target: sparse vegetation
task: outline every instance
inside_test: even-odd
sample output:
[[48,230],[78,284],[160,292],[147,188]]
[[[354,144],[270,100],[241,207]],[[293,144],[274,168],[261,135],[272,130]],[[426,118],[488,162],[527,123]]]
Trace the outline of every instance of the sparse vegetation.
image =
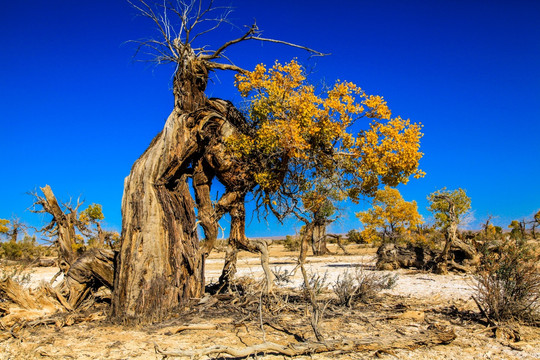
[[[321,274],[316,272],[308,273],[308,282],[310,290],[316,295],[320,295],[324,290],[328,288],[329,283],[328,282],[328,272],[325,272]],[[302,284],[302,288],[305,292],[308,289],[305,284]]]
[[501,244],[496,250],[486,254],[483,260],[483,264],[476,278],[476,285],[477,299],[489,318],[498,321],[516,320],[540,324],[540,269],[539,265],[540,257],[538,246],[528,242],[520,237],[510,237]]
[[[137,41],[139,54],[149,51],[155,63],[173,62],[173,107],[165,125],[133,165],[125,181],[122,204],[122,239],[118,233],[105,230],[103,206],[93,203],[83,210],[83,202],[59,201],[48,184],[33,193],[31,212],[43,214],[47,219],[41,231],[55,248],[44,248],[17,218],[0,220],[0,352],[11,358],[76,358],[80,349],[73,337],[102,347],[100,358],[148,358],[148,351],[166,357],[232,356],[239,359],[271,354],[292,357],[327,353],[332,357],[357,351],[379,357],[448,343],[461,336],[454,352],[463,350],[468,335],[491,342],[483,335],[507,321],[518,321],[525,325],[540,325],[540,251],[535,240],[540,214],[514,221],[504,230],[487,220],[481,231],[462,231],[472,202],[463,189],[435,191],[427,197],[435,224],[425,225],[415,201],[405,201],[396,188],[426,174],[420,169],[422,124],[393,115],[384,97],[369,94],[352,82],[338,80],[329,86],[311,83],[306,69],[297,59],[269,66],[259,63],[251,72],[236,65],[224,53],[232,47],[250,40],[286,45],[317,55],[325,55],[307,47],[264,37],[255,22],[229,41],[220,36],[220,44],[197,43],[227,22],[230,9],[196,0],[148,3],[144,0],[127,1],[153,24],[156,37]],[[298,234],[287,237],[272,249],[272,237],[247,238],[246,227],[246,205],[251,200],[258,221],[272,216],[282,223],[288,216],[304,224]],[[235,71],[234,83],[244,104],[240,110],[230,101],[206,96],[211,74],[220,70]],[[124,339],[103,345],[104,335],[85,325],[72,332],[60,332],[61,327],[104,319],[94,327],[130,332],[130,325],[137,325],[136,352],[125,349]],[[357,214],[364,229],[348,231],[349,251],[344,245],[339,205],[371,200],[372,208]],[[43,272],[31,281],[32,262],[47,253],[55,256],[55,275],[43,282]],[[476,272],[475,301],[483,317],[470,310],[472,289],[463,287],[473,276],[452,276],[448,271]],[[259,254],[264,276],[260,276],[246,252]],[[217,237],[226,218],[228,238],[222,245]],[[519,352],[524,344],[509,344],[506,339],[497,344]],[[326,227],[336,221],[339,234],[328,234]],[[201,336],[180,333],[185,330],[212,331]],[[162,343],[172,346],[183,345],[180,351],[163,350]],[[397,290],[398,274],[378,271],[402,269]],[[207,278],[217,279],[221,270],[220,280],[207,286]],[[373,244],[379,245],[375,264]],[[40,331],[45,339],[33,340]],[[210,348],[207,340],[219,342]],[[314,256],[308,259],[309,244]]]
[[295,236],[287,235],[285,239],[286,240],[281,241],[285,249],[289,251],[298,251],[300,248],[301,241],[299,237]]
[[397,281],[397,275],[383,274],[371,271],[367,271],[357,267],[355,270],[351,272],[347,270],[343,274],[339,275],[332,287],[334,293],[338,299],[337,303],[340,305],[350,307],[357,301],[366,302],[373,298],[383,289],[390,289],[394,287]]

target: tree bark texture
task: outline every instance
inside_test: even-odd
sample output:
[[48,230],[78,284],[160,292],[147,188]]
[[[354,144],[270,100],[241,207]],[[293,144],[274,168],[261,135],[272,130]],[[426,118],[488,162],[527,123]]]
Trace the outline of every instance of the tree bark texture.
[[255,253],[259,253],[261,257],[261,263],[265,276],[266,288],[266,292],[270,292],[273,288],[274,276],[269,265],[269,260],[268,243],[263,240],[251,240],[246,237],[245,232],[245,210],[244,197],[240,195],[232,205],[229,213],[231,218],[231,226],[226,256],[223,270],[219,280],[219,288],[227,288],[235,274],[237,257],[238,250],[243,250]]
[[199,127],[195,128],[196,121],[191,114],[182,113],[175,109],[169,117],[163,130],[152,142],[149,148],[134,164],[130,175],[126,178],[122,203],[122,242],[116,274],[112,307],[112,316],[126,322],[142,319],[150,321],[159,320],[170,310],[193,297],[197,297],[201,294],[203,277],[201,260],[196,229],[195,204],[191,196],[187,182],[193,157],[198,149],[196,132]]
[[[202,62],[195,58],[186,58],[183,64],[179,64],[174,83],[175,106],[161,133],[156,136],[146,151],[134,164],[130,174],[125,181],[122,205],[122,242],[117,262],[112,303],[112,318],[122,323],[159,321],[176,308],[183,305],[192,298],[200,297],[204,289],[203,260],[213,247],[218,233],[218,221],[224,213],[231,212],[232,219],[231,236],[242,246],[250,247],[244,236],[245,213],[235,217],[232,213],[242,211],[245,193],[252,188],[252,182],[226,152],[225,139],[245,124],[245,120],[230,102],[217,99],[207,99],[204,93],[209,71]],[[211,182],[215,177],[225,185],[226,192],[214,206],[210,197]],[[198,224],[203,228],[205,238],[200,246],[197,230]],[[193,186],[195,201],[191,194],[189,186]]]

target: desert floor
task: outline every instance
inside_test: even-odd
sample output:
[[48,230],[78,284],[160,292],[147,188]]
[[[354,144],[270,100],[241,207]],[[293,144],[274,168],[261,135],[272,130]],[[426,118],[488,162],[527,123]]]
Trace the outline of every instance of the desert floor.
[[[375,249],[348,244],[349,255],[342,255],[341,250],[331,246],[332,255],[308,258],[307,271],[313,276],[318,276],[324,285],[318,297],[326,308],[319,326],[325,340],[350,339],[385,344],[421,336],[435,326],[453,330],[457,338],[447,345],[405,347],[401,346],[373,348],[358,352],[337,351],[296,357],[304,359],[540,359],[540,328],[510,323],[506,329],[494,329],[486,326],[472,298],[474,294],[474,276],[458,274],[439,275],[413,270],[383,272],[374,270]],[[216,345],[223,345],[241,349],[268,341],[282,345],[296,343],[299,339],[314,340],[309,319],[309,307],[300,291],[301,277],[299,270],[287,283],[279,285],[274,294],[264,301],[257,291],[262,274],[259,258],[249,253],[241,253],[238,262],[238,282],[245,291],[218,298],[206,297],[188,310],[180,311],[169,320],[158,324],[135,327],[125,327],[107,322],[107,304],[82,314],[51,323],[23,327],[0,339],[0,359],[160,359],[164,356],[156,353],[156,348],[171,352],[196,351]],[[347,271],[368,274],[397,274],[396,285],[391,289],[383,291],[368,301],[354,304],[351,308],[335,305],[332,287],[338,277]],[[279,245],[272,245],[271,250],[271,268],[281,273],[293,271],[296,263],[295,253],[286,251]],[[211,283],[219,277],[223,260],[223,252],[214,252],[206,263],[206,283]],[[57,268],[37,268],[32,271],[31,286],[36,286],[42,281],[48,281],[56,274]],[[284,355],[260,354],[256,358],[273,359],[285,359]],[[206,330],[182,329],[181,325],[201,325]],[[219,360],[228,355],[218,355]]]

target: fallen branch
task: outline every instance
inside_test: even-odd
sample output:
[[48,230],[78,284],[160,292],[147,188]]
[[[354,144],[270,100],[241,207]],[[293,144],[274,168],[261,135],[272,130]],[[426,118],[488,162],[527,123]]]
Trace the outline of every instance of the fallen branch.
[[217,329],[217,325],[213,324],[193,324],[189,325],[184,325],[173,327],[165,328],[159,331],[160,334],[175,334],[188,330],[213,330]]
[[282,325],[277,324],[269,321],[266,321],[264,324],[270,327],[275,330],[282,332],[288,335],[290,335],[294,337],[296,341],[302,342],[306,342],[306,338],[302,335],[297,333]]
[[168,357],[185,357],[193,359],[198,359],[205,356],[224,354],[240,359],[245,358],[262,353],[267,353],[278,354],[288,356],[297,356],[338,351],[343,352],[374,351],[390,352],[394,349],[402,349],[413,350],[425,346],[431,346],[451,343],[456,337],[454,331],[431,326],[423,333],[411,335],[396,339],[394,338],[383,339],[377,338],[367,338],[360,340],[356,340],[348,339],[339,341],[315,342],[308,342],[284,345],[268,342],[263,343],[241,349],[219,345],[207,348],[196,350],[172,351],[165,351],[155,344],[155,350],[157,354],[162,355],[164,359]]

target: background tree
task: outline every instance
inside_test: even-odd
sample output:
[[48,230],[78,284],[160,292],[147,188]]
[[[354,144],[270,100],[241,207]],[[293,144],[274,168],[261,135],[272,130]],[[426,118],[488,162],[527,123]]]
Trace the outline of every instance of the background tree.
[[445,245],[437,261],[437,272],[442,273],[446,273],[448,268],[448,255],[451,247],[456,244],[459,240],[457,235],[459,226],[462,225],[471,207],[471,201],[464,190],[460,188],[452,191],[443,188],[432,193],[427,197],[430,204],[428,208],[433,214],[435,218],[435,226],[439,228],[445,235]]
[[103,229],[102,224],[105,218],[102,209],[102,205],[93,203],[80,213],[79,217],[79,221],[86,227],[84,235],[88,237],[87,242],[88,247],[93,248],[102,248],[107,245],[110,248],[114,248],[116,243],[119,239],[119,234],[113,231],[107,231]]
[[0,219],[0,234],[7,234],[9,230],[9,228],[8,226],[10,222],[8,219]]
[[533,239],[537,240],[536,239],[537,237],[536,233],[536,229],[539,225],[540,227],[540,210],[535,213],[531,222],[531,232]]
[[314,255],[323,255],[329,253],[326,240],[327,235],[326,231],[328,225],[335,221],[334,216],[337,210],[334,202],[339,201],[338,195],[331,189],[322,187],[314,192],[310,192],[304,195],[302,201],[306,210],[307,216],[303,217],[304,225],[304,233],[312,247],[312,251]]
[[525,220],[520,221],[516,220],[514,220],[509,224],[508,228],[512,229],[511,230],[510,235],[515,239],[525,239],[526,237],[526,224]]
[[361,232],[362,238],[369,242],[396,242],[408,232],[415,228],[423,222],[415,201],[408,202],[404,200],[397,189],[386,186],[385,188],[377,191],[373,200],[373,205],[371,209],[356,214],[364,226],[364,230]]
[[74,250],[74,245],[78,243],[77,236],[77,231],[84,231],[86,226],[79,220],[78,209],[83,203],[77,199],[77,203],[74,207],[69,203],[65,203],[61,206],[49,185],[46,186],[40,189],[43,195],[39,195],[37,191],[30,194],[34,197],[34,202],[30,210],[31,212],[36,213],[49,214],[51,217],[49,223],[38,231],[42,233],[46,236],[54,239],[54,243],[58,250],[58,264],[63,272],[67,273],[71,265],[75,262],[77,255]]

